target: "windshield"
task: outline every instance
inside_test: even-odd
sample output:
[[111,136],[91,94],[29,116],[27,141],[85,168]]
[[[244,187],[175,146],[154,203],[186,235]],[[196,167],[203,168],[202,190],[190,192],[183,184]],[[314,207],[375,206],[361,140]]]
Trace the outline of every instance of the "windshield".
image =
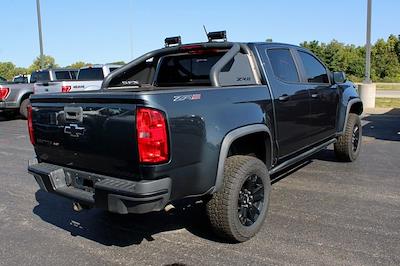
[[83,68],[85,69],[80,69],[78,73],[78,80],[103,80],[104,78],[104,76],[102,68]]

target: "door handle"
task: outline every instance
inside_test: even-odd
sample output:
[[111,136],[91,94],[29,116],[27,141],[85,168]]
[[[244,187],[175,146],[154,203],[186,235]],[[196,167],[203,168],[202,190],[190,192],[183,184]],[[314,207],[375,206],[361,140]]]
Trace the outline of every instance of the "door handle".
[[315,94],[311,94],[311,96],[314,100],[315,99],[319,98],[319,94],[317,93],[313,93]]
[[284,94],[280,96],[279,96],[278,100],[284,102],[284,101],[288,101],[289,99],[289,95],[285,94]]

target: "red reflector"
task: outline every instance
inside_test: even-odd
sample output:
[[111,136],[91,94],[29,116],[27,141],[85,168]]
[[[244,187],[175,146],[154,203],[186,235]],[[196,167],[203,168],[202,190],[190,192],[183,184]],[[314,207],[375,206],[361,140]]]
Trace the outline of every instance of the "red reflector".
[[62,92],[65,93],[72,91],[71,90],[71,86],[62,86]]
[[166,119],[164,113],[160,111],[154,109],[148,108],[138,108],[136,115],[136,124],[138,145],[139,155],[139,159],[141,163],[162,163],[168,161],[169,156],[169,152],[167,132]]
[[32,117],[32,108],[30,104],[27,108],[27,116],[28,130],[30,138],[30,140],[33,146],[35,143],[34,132],[33,128]]
[[196,45],[197,44],[193,45],[185,45],[180,47],[179,49],[182,50],[189,50],[200,49],[205,48],[201,45]]
[[9,94],[9,88],[5,87],[0,87],[0,100],[2,100],[6,99]]

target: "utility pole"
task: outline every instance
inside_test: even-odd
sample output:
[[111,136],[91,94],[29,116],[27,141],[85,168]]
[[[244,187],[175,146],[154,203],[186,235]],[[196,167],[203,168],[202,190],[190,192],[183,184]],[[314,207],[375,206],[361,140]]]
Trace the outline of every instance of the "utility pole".
[[366,41],[366,55],[365,70],[365,74],[364,83],[368,84],[371,83],[371,77],[370,79],[371,73],[371,25],[372,5],[372,0],[366,0],[368,1],[367,6],[367,22]]
[[36,0],[37,13],[38,25],[39,40],[40,50],[40,68],[43,69],[44,67],[44,60],[43,49],[42,32],[41,18],[40,7],[40,0]]
[[359,91],[360,97],[363,103],[364,108],[375,108],[376,88],[376,84],[372,83],[371,78],[371,36],[372,4],[372,0],[367,0],[367,18],[366,41],[366,45],[365,68],[365,76],[362,84],[359,85]]
[[[130,47],[130,60],[133,60],[133,28],[132,23],[131,16],[128,16],[129,27],[129,31]],[[129,14],[133,16],[133,0],[130,0],[129,3]]]

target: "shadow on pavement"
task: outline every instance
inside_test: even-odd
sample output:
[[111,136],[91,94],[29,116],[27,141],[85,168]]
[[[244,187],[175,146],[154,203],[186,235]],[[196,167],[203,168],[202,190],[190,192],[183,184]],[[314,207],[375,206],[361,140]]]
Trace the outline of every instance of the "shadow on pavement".
[[218,242],[223,242],[223,240],[219,239],[213,235],[211,228],[205,215],[203,205],[201,204],[184,208],[178,208],[170,213],[165,213],[164,211],[138,215],[134,214],[123,215],[113,214],[100,209],[95,209],[85,210],[79,213],[72,210],[72,201],[40,190],[35,194],[38,205],[34,207],[33,212],[44,221],[67,231],[74,236],[79,236],[107,246],[116,246],[123,247],[140,244],[145,239],[148,241],[154,241],[153,235],[163,232],[185,229],[196,236]]
[[400,141],[400,108],[395,108],[383,114],[371,114],[367,116],[362,119],[366,123],[363,127],[363,136],[372,137],[376,139],[383,140],[396,141]]
[[0,111],[0,122],[5,121],[15,120],[19,120],[23,118],[21,116],[16,114],[6,113],[4,111]]

